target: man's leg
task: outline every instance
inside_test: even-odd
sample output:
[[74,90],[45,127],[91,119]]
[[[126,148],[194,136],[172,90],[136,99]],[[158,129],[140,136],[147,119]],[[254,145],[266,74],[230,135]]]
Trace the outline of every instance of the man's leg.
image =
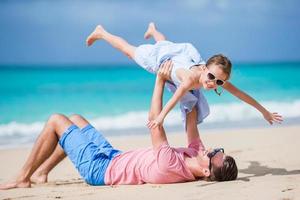
[[[66,157],[66,154],[65,154],[63,149],[62,148],[58,143],[54,151],[51,155],[34,173],[30,179],[32,182],[37,183],[43,183],[47,182],[48,178],[48,175],[53,168]],[[81,116],[76,114],[75,114],[69,117],[69,119],[70,121],[81,129],[85,127],[89,124],[89,122]]]
[[35,143],[30,154],[20,172],[15,181],[5,184],[0,185],[0,189],[7,189],[23,187],[30,187],[31,185],[30,178],[35,171],[53,152],[57,144],[59,139],[68,127],[72,126],[72,122],[66,117],[62,115],[58,114],[53,114],[46,123],[41,133]]
[[96,40],[98,40],[102,39],[109,43],[110,45],[119,50],[127,56],[132,59],[133,59],[134,56],[134,52],[136,47],[130,44],[122,38],[112,34],[108,32],[100,25],[98,25],[95,29],[88,37],[86,41],[86,42],[88,46],[92,45]]
[[51,170],[66,157],[66,155],[63,150],[61,146],[58,144],[57,144],[54,151],[53,152],[49,158],[45,161],[42,164],[34,173],[30,178],[30,181],[34,183],[44,183],[48,182],[48,175]]
[[156,42],[161,41],[167,40],[166,39],[166,38],[161,32],[157,31],[155,24],[152,21],[150,24],[149,22],[148,28],[144,35],[145,40],[146,39],[150,39],[149,38],[153,37]]

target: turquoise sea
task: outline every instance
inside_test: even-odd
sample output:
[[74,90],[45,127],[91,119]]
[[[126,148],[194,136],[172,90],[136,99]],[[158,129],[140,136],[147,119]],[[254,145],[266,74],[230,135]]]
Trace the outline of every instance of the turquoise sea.
[[[133,132],[138,129],[147,134],[145,127],[147,114],[154,84],[155,76],[145,71],[134,64],[130,65],[84,65],[68,66],[52,65],[0,66],[0,146],[18,143],[28,143],[32,142],[41,129],[44,122],[52,113],[62,113],[68,115],[75,113],[81,114],[91,121],[93,125],[109,134],[111,132],[118,134]],[[300,63],[263,63],[235,64],[230,82],[249,94],[271,111],[276,111],[283,115],[286,121],[300,117],[300,80],[298,76],[300,72]],[[205,91],[204,93],[210,105],[211,113],[203,124],[225,124],[229,122],[233,123],[260,121],[264,121],[260,114],[252,107],[242,102],[225,91],[219,98],[213,91]],[[182,127],[178,108],[169,114],[165,122],[166,126],[173,127]],[[165,101],[170,98],[170,93],[165,91]]]

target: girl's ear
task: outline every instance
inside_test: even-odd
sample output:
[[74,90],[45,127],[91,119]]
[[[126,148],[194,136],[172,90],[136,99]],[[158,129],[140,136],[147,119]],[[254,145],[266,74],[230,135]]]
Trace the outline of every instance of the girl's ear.
[[204,72],[207,68],[206,65],[201,65],[201,68]]

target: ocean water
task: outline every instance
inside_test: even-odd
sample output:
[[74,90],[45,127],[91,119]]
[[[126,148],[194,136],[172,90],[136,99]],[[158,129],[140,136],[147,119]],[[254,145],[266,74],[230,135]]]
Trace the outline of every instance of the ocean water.
[[[145,126],[154,84],[155,76],[134,65],[113,65],[91,66],[87,65],[75,66],[4,66],[0,67],[0,147],[10,145],[32,143],[42,128],[44,123],[52,113],[62,113],[68,115],[76,113],[82,115],[92,122],[94,126],[103,131],[105,135],[116,134],[130,134],[136,132],[148,133]],[[286,121],[300,118],[300,80],[298,76],[300,72],[300,63],[253,63],[249,64],[235,64],[230,82],[253,97],[269,110],[278,112],[283,115]],[[225,90],[221,96],[216,95],[213,91],[203,91],[210,105],[211,113],[204,123],[205,124],[224,126],[230,122],[235,124],[246,123],[252,124],[257,121],[264,122],[261,114],[252,107],[234,97]],[[182,127],[179,110],[177,106],[167,117],[165,121],[166,127]],[[165,90],[164,103],[170,98],[171,94]]]

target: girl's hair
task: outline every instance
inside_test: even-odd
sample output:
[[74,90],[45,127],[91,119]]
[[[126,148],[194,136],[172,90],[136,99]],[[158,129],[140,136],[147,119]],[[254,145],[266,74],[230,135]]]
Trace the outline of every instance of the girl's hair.
[[226,80],[228,80],[230,77],[232,65],[230,60],[225,56],[221,54],[216,54],[218,55],[215,55],[209,58],[209,59],[206,64],[207,67],[209,67],[209,65],[214,64],[222,68],[223,71],[227,76]]

